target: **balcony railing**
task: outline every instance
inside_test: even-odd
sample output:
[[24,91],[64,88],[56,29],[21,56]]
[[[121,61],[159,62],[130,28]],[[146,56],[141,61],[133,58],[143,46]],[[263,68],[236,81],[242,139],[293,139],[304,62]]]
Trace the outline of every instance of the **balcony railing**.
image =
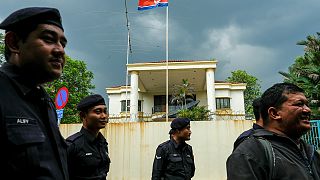
[[[157,105],[153,107],[152,112],[153,113],[162,112],[166,112],[166,105]],[[179,110],[183,107],[179,106],[172,106],[170,104],[168,108],[169,112],[177,111],[175,110]]]

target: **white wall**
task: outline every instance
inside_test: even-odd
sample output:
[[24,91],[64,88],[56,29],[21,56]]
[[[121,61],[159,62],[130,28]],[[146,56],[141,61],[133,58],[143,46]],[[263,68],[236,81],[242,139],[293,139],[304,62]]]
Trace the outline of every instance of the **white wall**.
[[109,97],[109,114],[119,114],[121,110],[120,95],[121,94],[110,94]]
[[200,91],[202,92],[196,92],[196,99],[200,101],[198,105],[199,106],[208,106],[207,95],[208,94],[204,91]]
[[143,97],[143,112],[146,114],[152,114],[152,108],[154,105],[154,99],[153,94],[142,93],[144,94],[140,95]]
[[215,98],[224,97],[230,97],[231,98],[230,90],[228,89],[218,89],[214,92],[216,92],[215,96],[217,97]]
[[[169,139],[168,132],[170,128],[170,122],[135,122],[133,123],[111,123],[107,124],[106,128],[101,131],[106,138],[109,144],[109,149],[111,161],[110,173],[107,178],[109,180],[151,180],[152,165],[156,148],[159,144]],[[252,127],[252,122],[247,120],[242,121],[240,120],[235,121],[231,120],[225,121],[218,120],[214,121],[191,121],[191,132],[192,130],[191,140],[187,142],[193,147],[195,159],[196,169],[194,180],[226,180],[226,168],[225,164],[228,157],[232,151],[234,141],[243,131]],[[82,124],[61,124],[60,129],[63,136],[66,137],[80,130]]]
[[231,91],[231,97],[232,97],[230,102],[231,106],[231,109],[235,112],[243,113],[243,114],[245,113],[244,102],[244,95],[243,91],[239,91],[239,90],[237,91]]

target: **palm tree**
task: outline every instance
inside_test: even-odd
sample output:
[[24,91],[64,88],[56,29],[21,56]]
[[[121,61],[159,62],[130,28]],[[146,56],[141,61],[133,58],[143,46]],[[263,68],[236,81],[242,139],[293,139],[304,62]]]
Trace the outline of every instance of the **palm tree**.
[[320,114],[319,106],[320,94],[320,33],[317,33],[317,36],[307,36],[307,39],[298,42],[297,45],[301,45],[305,46],[305,52],[304,56],[299,56],[301,57],[296,58],[295,62],[288,69],[288,73],[280,71],[279,73],[285,78],[284,81],[293,83],[304,89],[306,95],[310,101],[313,108],[313,114]]
[[179,104],[181,105],[181,109],[184,109],[186,107],[187,97],[189,96],[193,97],[194,92],[194,88],[192,86],[189,82],[188,79],[182,79],[182,84],[177,84],[173,86],[173,92],[172,96],[171,103],[175,103],[179,105]]

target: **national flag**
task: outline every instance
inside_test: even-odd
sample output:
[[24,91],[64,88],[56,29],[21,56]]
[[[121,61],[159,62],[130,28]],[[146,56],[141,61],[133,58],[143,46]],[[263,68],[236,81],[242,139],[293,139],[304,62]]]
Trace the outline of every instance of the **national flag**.
[[164,7],[168,6],[168,0],[139,0],[138,9],[139,10],[145,10],[152,9],[158,7]]

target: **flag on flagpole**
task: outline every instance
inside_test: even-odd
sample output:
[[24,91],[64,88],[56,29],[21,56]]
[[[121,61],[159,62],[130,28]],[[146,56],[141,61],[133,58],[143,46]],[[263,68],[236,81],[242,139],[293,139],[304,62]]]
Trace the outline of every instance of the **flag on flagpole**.
[[152,9],[158,7],[164,7],[168,6],[168,0],[139,0],[138,6],[138,10],[145,10]]

